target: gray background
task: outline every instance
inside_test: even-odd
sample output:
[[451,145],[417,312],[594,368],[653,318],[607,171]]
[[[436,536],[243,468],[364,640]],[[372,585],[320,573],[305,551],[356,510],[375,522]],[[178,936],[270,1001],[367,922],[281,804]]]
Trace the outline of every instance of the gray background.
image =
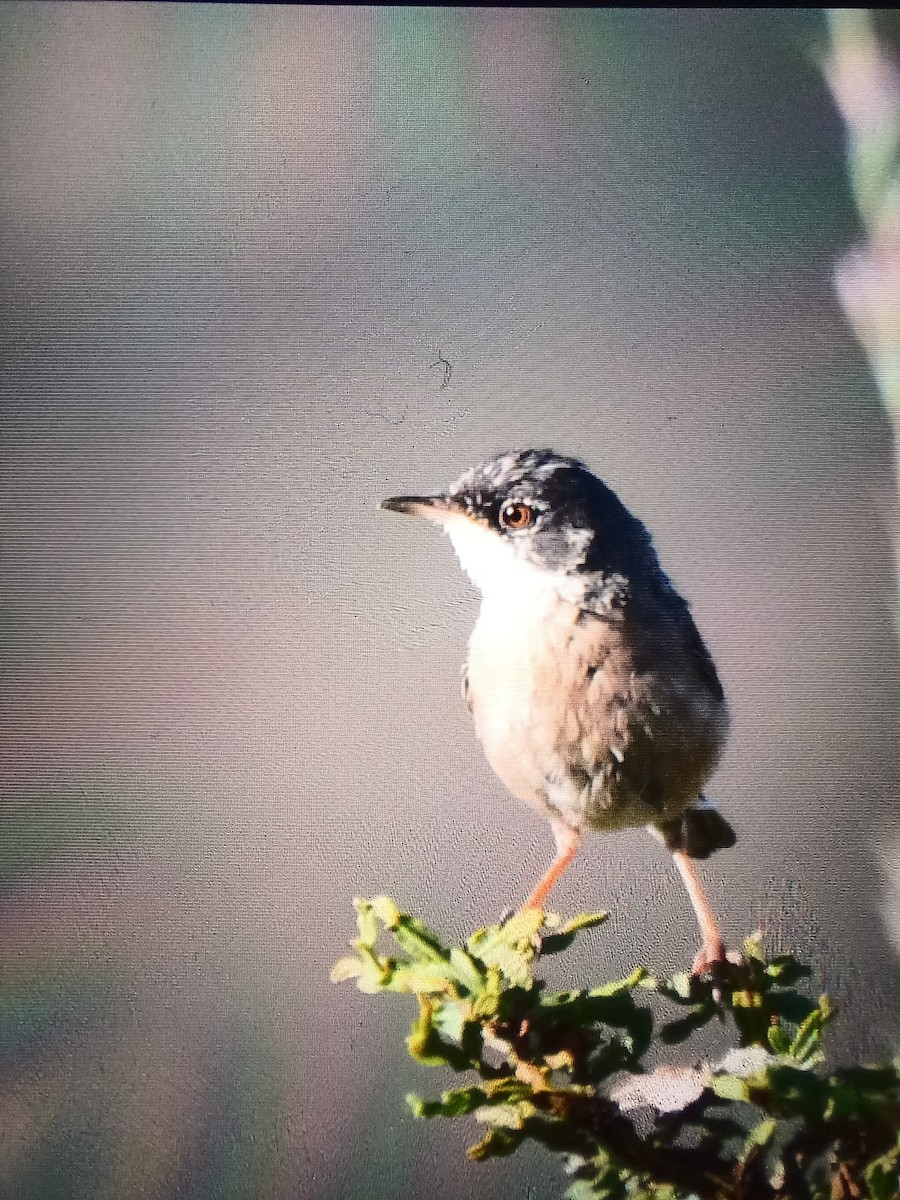
[[[385,891],[453,936],[491,920],[528,891],[549,860],[550,830],[505,794],[482,759],[458,693],[458,669],[478,602],[436,531],[377,512],[381,496],[438,487],[499,448],[542,444],[584,457],[652,528],[664,563],[692,602],[734,707],[734,736],[713,788],[741,841],[705,870],[732,942],[763,923],[771,942],[816,958],[818,978],[848,1010],[833,1039],[839,1054],[877,1055],[897,1046],[900,974],[884,917],[882,857],[896,852],[898,665],[893,630],[891,429],[831,290],[833,260],[858,235],[843,168],[841,130],[815,66],[826,32],[814,12],[403,10],[7,3],[0,10],[2,334],[2,844],[0,848],[0,1196],[23,1197],[521,1197],[561,1194],[558,1168],[536,1153],[482,1168],[464,1163],[465,1130],[416,1125],[402,1102],[406,1090],[437,1091],[449,1080],[405,1061],[405,1009],[326,981],[353,932],[351,897]],[[690,910],[668,858],[643,832],[592,838],[554,897],[562,913],[608,906],[613,919],[557,970],[584,984],[642,961],[661,971],[686,965],[696,942]],[[448,388],[433,363],[441,352],[453,366]]]

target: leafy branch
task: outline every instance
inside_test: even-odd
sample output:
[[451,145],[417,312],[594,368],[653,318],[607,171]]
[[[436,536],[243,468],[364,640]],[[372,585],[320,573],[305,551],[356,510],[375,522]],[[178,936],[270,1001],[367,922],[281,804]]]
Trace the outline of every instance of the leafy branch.
[[[603,924],[605,913],[583,915],[565,924],[532,909],[474,933],[463,946],[446,946],[434,932],[384,896],[355,902],[359,932],[351,954],[334,965],[333,981],[355,980],[360,992],[414,994],[419,1005],[406,1043],[411,1057],[425,1066],[450,1068],[466,1079],[436,1099],[406,1098],[416,1117],[473,1118],[487,1129],[468,1154],[474,1161],[509,1154],[530,1138],[562,1157],[573,1180],[569,1196],[579,1200],[898,1200],[900,1185],[900,1062],[827,1071],[822,1034],[835,1013],[826,996],[815,1001],[794,986],[811,974],[789,954],[767,958],[758,937],[746,940],[742,962],[724,964],[714,980],[679,974],[662,981],[640,967],[626,977],[586,989],[552,992],[533,974],[536,961],[567,949],[581,931]],[[644,1061],[651,1049],[676,1047],[713,1020],[731,1029],[735,1044],[719,1062],[696,1065],[665,1064],[649,1070]],[[392,954],[379,951],[386,934],[397,944]]]

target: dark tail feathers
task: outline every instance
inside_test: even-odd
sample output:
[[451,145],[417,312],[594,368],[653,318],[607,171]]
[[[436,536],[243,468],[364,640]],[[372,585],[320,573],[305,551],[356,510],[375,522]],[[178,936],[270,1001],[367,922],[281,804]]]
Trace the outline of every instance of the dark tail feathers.
[[736,836],[732,827],[711,802],[702,797],[693,806],[688,808],[677,818],[659,823],[656,827],[659,831],[667,848],[671,851],[682,850],[692,858],[705,859],[718,850],[735,846]]

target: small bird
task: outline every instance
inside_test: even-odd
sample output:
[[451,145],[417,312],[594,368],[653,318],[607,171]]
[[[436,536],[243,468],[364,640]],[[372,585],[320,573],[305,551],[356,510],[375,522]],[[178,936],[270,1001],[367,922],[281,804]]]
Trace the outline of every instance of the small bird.
[[693,862],[735,844],[734,830],[702,792],[723,751],[729,724],[727,703],[712,659],[684,600],[661,567],[648,530],[607,485],[578,460],[543,449],[505,452],[471,469],[441,494],[384,499],[384,509],[426,518],[446,531],[467,574],[483,595],[462,673],[463,693],[488,762],[509,791],[551,821],[557,855],[523,906],[542,909],[552,888],[577,853],[584,830],[611,831],[643,824],[669,848],[691,899],[703,940],[692,970],[700,974],[725,958],[723,939]]

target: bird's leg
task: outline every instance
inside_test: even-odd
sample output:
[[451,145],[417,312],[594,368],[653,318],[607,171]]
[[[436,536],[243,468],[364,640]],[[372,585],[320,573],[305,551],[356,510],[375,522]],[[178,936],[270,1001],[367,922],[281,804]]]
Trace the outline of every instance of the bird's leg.
[[581,836],[579,832],[560,821],[554,821],[552,825],[557,847],[557,853],[549,868],[524,904],[522,909],[543,909],[546,899],[554,885],[572,861],[581,844]]
[[682,850],[673,850],[672,855],[690,898],[698,923],[702,938],[702,945],[693,963],[692,974],[700,975],[714,965],[725,961],[726,957],[724,944],[719,926],[713,913],[702,884],[694,860]]

